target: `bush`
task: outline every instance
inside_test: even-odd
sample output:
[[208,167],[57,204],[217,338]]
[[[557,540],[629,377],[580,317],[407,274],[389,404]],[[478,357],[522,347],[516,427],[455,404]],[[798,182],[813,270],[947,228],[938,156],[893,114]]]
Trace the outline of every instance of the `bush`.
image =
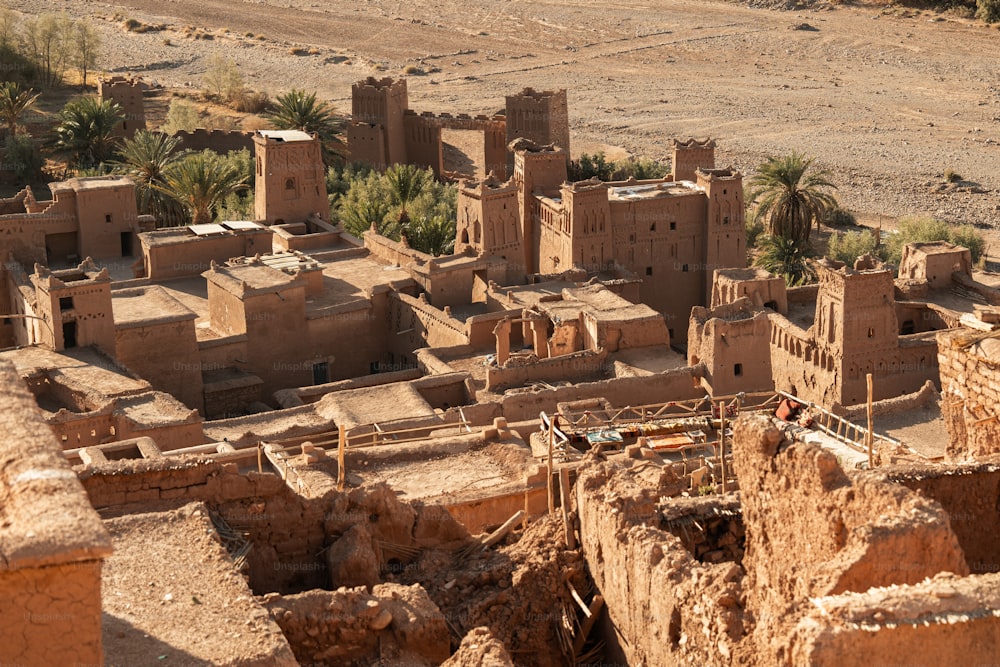
[[887,251],[886,260],[891,263],[898,265],[901,259],[902,249],[907,243],[922,242],[946,241],[969,248],[973,262],[977,262],[982,254],[985,244],[984,237],[970,225],[954,226],[942,221],[931,218],[911,217],[900,219],[896,233],[889,236],[886,243]]
[[6,137],[5,152],[3,161],[4,169],[13,172],[18,184],[33,182],[40,178],[43,164],[43,160],[38,150],[30,136],[25,134],[19,134]]
[[268,109],[270,105],[270,100],[267,94],[263,92],[257,91],[241,90],[230,102],[231,107],[236,111],[242,113],[260,113]]
[[198,127],[201,123],[200,116],[196,108],[190,104],[176,99],[171,101],[164,125],[159,129],[166,134],[173,134],[179,131],[192,131]]
[[849,211],[839,206],[835,206],[826,210],[821,217],[821,223],[829,227],[833,227],[852,226],[856,225],[856,217]]
[[215,54],[209,58],[206,71],[203,78],[203,85],[207,93],[228,102],[244,91],[244,84],[243,79],[235,62],[219,54]]
[[977,9],[975,17],[989,24],[1000,21],[1000,0],[977,0]]
[[833,233],[829,240],[828,257],[852,266],[857,258],[866,254],[873,254],[880,257],[882,248],[877,245],[876,234],[869,230],[858,232],[849,232],[845,234],[837,232]]
[[748,249],[755,247],[758,240],[765,231],[765,227],[763,222],[757,214],[756,208],[747,212],[745,219],[746,237],[746,243]]
[[955,183],[959,182],[963,180],[962,176],[951,169],[947,169],[944,173],[945,180],[949,183]]

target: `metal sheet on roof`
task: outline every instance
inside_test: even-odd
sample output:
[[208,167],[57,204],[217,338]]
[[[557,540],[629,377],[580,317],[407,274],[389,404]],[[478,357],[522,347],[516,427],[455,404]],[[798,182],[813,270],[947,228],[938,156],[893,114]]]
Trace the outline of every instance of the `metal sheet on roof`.
[[220,233],[224,233],[228,231],[226,228],[218,224],[211,223],[209,224],[205,224],[189,225],[188,228],[196,235],[201,236]]
[[233,230],[261,229],[264,227],[257,222],[249,221],[226,221],[220,224],[227,228]]

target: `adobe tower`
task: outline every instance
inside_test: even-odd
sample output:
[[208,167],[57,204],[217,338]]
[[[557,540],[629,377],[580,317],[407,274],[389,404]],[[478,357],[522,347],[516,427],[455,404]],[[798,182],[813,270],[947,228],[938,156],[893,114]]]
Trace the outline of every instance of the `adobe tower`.
[[321,143],[317,136],[295,130],[259,130],[254,134],[256,179],[255,192],[255,219],[266,224],[280,224],[305,221],[314,215],[325,221],[329,221],[329,201],[327,195]]
[[116,125],[113,131],[113,136],[131,138],[137,130],[146,129],[143,99],[143,86],[141,80],[119,76],[109,78],[98,78],[98,95],[101,100],[110,100],[118,104],[122,107],[124,119]]

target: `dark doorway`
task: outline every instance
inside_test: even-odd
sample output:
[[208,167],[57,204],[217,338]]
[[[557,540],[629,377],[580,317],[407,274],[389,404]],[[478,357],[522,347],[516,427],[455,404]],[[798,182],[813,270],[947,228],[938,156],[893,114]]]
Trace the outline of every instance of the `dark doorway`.
[[900,335],[908,335],[916,333],[916,328],[914,320],[905,320],[902,324],[900,328]]
[[77,325],[76,321],[63,322],[63,340],[65,349],[75,348],[77,345]]
[[328,364],[327,362],[319,362],[312,365],[313,379],[313,384],[315,385],[327,383],[329,381]]
[[133,251],[132,232],[123,232],[120,234],[121,252],[121,257],[131,257]]

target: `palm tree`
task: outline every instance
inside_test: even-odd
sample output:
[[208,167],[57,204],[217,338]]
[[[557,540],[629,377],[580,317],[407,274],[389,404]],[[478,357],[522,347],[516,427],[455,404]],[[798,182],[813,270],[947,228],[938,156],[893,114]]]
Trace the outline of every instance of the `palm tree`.
[[276,98],[274,109],[267,117],[276,128],[284,130],[298,130],[316,134],[324,146],[324,161],[329,165],[338,159],[338,151],[343,148],[343,143],[337,136],[343,125],[343,121],[336,117],[334,108],[322,101],[317,101],[315,92],[307,94],[304,90],[293,89],[289,92]]
[[407,205],[416,200],[424,189],[430,179],[429,172],[413,165],[407,164],[397,164],[388,168],[384,174],[393,200],[393,204],[400,207],[398,218],[400,225],[405,228],[408,224],[410,219],[407,209]]
[[813,220],[818,223],[822,213],[837,204],[832,195],[823,190],[837,187],[828,180],[828,170],[814,170],[807,174],[814,160],[794,152],[787,156],[779,158],[769,158],[758,167],[758,173],[750,182],[753,189],[749,200],[757,202],[758,212],[765,219],[770,234],[797,241],[808,241]]
[[208,151],[189,154],[167,166],[163,173],[163,183],[152,185],[155,189],[172,197],[191,214],[193,224],[201,224],[210,223],[213,218],[213,210],[222,203],[228,195],[247,189],[246,178],[238,164]]
[[165,185],[164,172],[182,156],[176,151],[181,139],[158,132],[139,130],[130,138],[124,140],[118,151],[119,160],[111,163],[115,172],[130,176],[136,184],[137,203],[140,214],[148,214],[156,217],[158,226],[169,226],[180,223],[184,217],[184,210],[177,201],[155,187]]
[[456,223],[454,218],[449,219],[441,216],[421,217],[410,228],[411,237],[407,238],[412,247],[422,252],[436,256],[450,254],[454,251],[456,236]]
[[758,241],[757,247],[759,251],[754,261],[755,265],[783,278],[788,286],[801,285],[812,281],[816,275],[808,260],[816,255],[806,241],[790,239],[784,236],[770,235],[764,237]]
[[112,155],[115,144],[115,140],[112,133],[116,124],[125,118],[121,106],[109,100],[101,100],[91,97],[83,97],[67,103],[60,113],[60,121],[55,130],[55,146],[71,154],[70,164],[79,167],[89,167],[94,166],[107,159]]
[[0,120],[6,125],[8,136],[13,136],[17,130],[17,125],[21,117],[28,109],[32,107],[40,95],[30,88],[26,90],[22,89],[18,83],[9,81],[0,83]]

